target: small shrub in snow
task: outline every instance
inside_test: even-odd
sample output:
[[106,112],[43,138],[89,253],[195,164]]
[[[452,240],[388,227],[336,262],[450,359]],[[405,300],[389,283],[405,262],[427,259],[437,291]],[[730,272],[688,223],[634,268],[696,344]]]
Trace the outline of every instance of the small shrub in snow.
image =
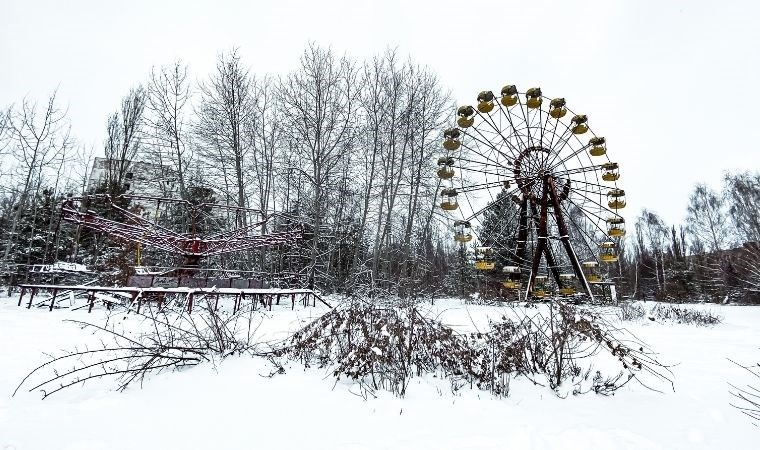
[[669,304],[656,304],[650,312],[650,317],[660,321],[672,321],[677,323],[690,324],[701,326],[709,326],[721,323],[722,319],[719,315],[715,314],[710,311],[691,308],[684,308]]
[[644,319],[645,317],[652,321],[666,321],[684,324],[692,324],[700,326],[709,326],[718,324],[722,322],[722,317],[710,311],[693,308],[681,307],[672,304],[658,303],[648,311],[643,304],[633,302],[624,302],[619,305],[616,312],[618,319],[624,321],[636,321]]
[[642,319],[646,314],[646,309],[641,304],[634,302],[624,302],[619,305],[617,312],[617,316],[619,320],[628,321],[634,321]]
[[76,349],[54,357],[34,369],[24,378],[16,389],[14,395],[23,387],[27,392],[40,391],[45,398],[64,389],[96,379],[114,378],[120,391],[136,382],[141,383],[148,374],[181,369],[233,355],[252,351],[251,340],[254,314],[259,314],[251,309],[242,309],[231,315],[221,315],[209,303],[198,308],[192,315],[185,312],[177,314],[166,312],[155,314],[149,307],[143,315],[149,328],[142,332],[131,333],[107,324],[103,326],[79,321],[69,321],[103,336],[101,348]]

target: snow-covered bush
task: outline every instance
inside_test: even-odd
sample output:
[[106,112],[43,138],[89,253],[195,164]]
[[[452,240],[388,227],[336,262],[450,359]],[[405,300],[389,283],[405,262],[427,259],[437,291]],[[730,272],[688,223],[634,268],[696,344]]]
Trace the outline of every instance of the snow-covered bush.
[[677,323],[690,324],[701,326],[709,326],[718,324],[723,320],[720,316],[710,311],[692,308],[686,308],[680,307],[670,304],[656,304],[649,313],[652,320],[667,321],[672,321]]
[[646,310],[644,306],[636,302],[622,302],[619,306],[617,312],[617,316],[619,320],[628,321],[633,321],[642,319],[646,314]]
[[642,304],[635,302],[625,302],[620,304],[616,311],[617,318],[622,321],[637,321],[647,318],[651,321],[670,322],[674,322],[682,324],[692,324],[700,326],[709,326],[719,324],[722,320],[721,316],[711,311],[689,307],[681,307],[667,303],[657,303],[649,310]]
[[142,315],[143,322],[137,331],[130,331],[108,323],[101,325],[79,321],[69,321],[100,336],[102,345],[96,348],[73,349],[51,359],[32,370],[21,382],[14,393],[22,389],[29,391],[40,391],[44,398],[69,387],[81,385],[90,380],[110,378],[114,379],[118,390],[124,390],[135,382],[140,383],[150,374],[186,368],[204,362],[213,362],[233,355],[254,352],[251,337],[255,327],[254,318],[259,312],[249,308],[242,308],[233,314],[221,314],[209,304],[199,303],[193,313],[163,311],[155,313],[148,307]]
[[[597,315],[559,302],[550,304],[546,308],[492,322],[489,331],[460,334],[438,321],[427,317],[414,307],[401,308],[383,307],[364,301],[352,301],[338,307],[298,331],[283,345],[272,352],[273,357],[298,361],[309,367],[327,368],[338,379],[348,379],[358,384],[366,395],[383,388],[403,397],[412,377],[427,374],[448,378],[454,390],[468,385],[500,395],[508,395],[510,379],[522,375],[536,384],[547,385],[559,394],[592,392],[610,394],[642,372],[654,375],[661,380],[669,380],[665,369],[638,343],[617,338],[615,329]],[[604,357],[617,366],[610,377],[594,368],[594,362]]]

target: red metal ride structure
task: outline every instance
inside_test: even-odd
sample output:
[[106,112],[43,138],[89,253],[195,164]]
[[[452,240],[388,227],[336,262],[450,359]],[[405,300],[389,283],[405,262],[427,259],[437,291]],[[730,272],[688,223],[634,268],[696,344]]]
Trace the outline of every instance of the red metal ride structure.
[[[138,260],[142,246],[161,250],[170,255],[183,258],[183,265],[158,272],[144,270],[129,277],[125,286],[100,286],[89,283],[75,285],[55,284],[20,284],[19,307],[28,291],[27,309],[32,307],[36,293],[40,291],[50,292],[51,296],[37,302],[38,306],[44,304],[52,311],[60,299],[87,296],[85,305],[91,312],[97,302],[103,302],[107,308],[120,305],[139,313],[142,303],[156,303],[159,309],[178,304],[191,313],[196,298],[214,299],[214,310],[218,307],[220,298],[232,299],[233,314],[247,298],[255,309],[259,304],[272,310],[273,302],[279,306],[281,299],[290,299],[293,309],[298,298],[304,305],[316,305],[317,300],[329,307],[331,306],[311,289],[268,287],[262,279],[246,278],[239,271],[220,268],[201,268],[200,264],[205,258],[267,247],[293,244],[303,236],[303,225],[298,219],[283,213],[271,213],[249,208],[152,196],[93,194],[67,198],[61,205],[61,220],[75,224],[79,227],[106,234],[118,240],[137,244]],[[200,273],[212,271],[221,272],[221,276],[208,276]]]
[[[117,239],[164,251],[170,255],[182,257],[184,262],[182,269],[191,271],[199,266],[201,260],[213,256],[279,245],[290,245],[302,237],[302,225],[284,213],[269,213],[255,209],[212,203],[193,203],[187,200],[149,196],[94,194],[68,198],[61,204],[61,219],[90,230],[104,233]],[[159,221],[162,206],[165,214],[170,208],[173,215],[182,219],[183,230],[173,229]],[[268,232],[267,227],[270,223],[280,227],[287,226],[285,230]],[[101,205],[101,213],[91,210],[93,205]],[[230,221],[234,215],[234,225],[230,226]],[[225,216],[228,220],[219,219]]]

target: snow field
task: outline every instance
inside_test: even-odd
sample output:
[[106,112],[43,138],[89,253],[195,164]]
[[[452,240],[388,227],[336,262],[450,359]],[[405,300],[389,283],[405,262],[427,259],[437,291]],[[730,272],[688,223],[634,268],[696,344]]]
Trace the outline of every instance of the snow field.
[[[15,298],[0,299],[0,450],[52,449],[258,449],[544,449],[755,449],[759,429],[728,404],[732,401],[727,382],[742,386],[752,379],[726,358],[747,364],[760,361],[760,308],[733,306],[708,306],[724,318],[722,325],[710,327],[641,321],[621,324],[659,353],[662,362],[672,364],[676,392],[661,384],[662,394],[631,382],[611,398],[590,394],[560,399],[551,391],[520,378],[512,380],[510,397],[498,399],[483,391],[466,388],[452,395],[448,381],[429,376],[414,379],[404,399],[383,392],[365,401],[350,383],[337,382],[327,371],[290,364],[285,375],[266,376],[273,370],[266,361],[245,356],[150,377],[141,389],[138,385],[118,394],[109,381],[98,381],[63,391],[42,401],[38,393],[19,392],[14,398],[10,395],[27,372],[45,360],[44,354],[87,344],[96,345],[99,338],[63,319],[105,323],[106,311],[93,312],[18,308]],[[488,317],[498,321],[510,308],[464,304],[461,300],[447,299],[425,306],[427,313],[463,332],[487,329]],[[255,340],[264,341],[283,338],[292,330],[326,311],[322,307],[291,310],[289,304],[266,313],[256,331]],[[118,314],[108,318],[129,330],[146,326],[137,316]]]

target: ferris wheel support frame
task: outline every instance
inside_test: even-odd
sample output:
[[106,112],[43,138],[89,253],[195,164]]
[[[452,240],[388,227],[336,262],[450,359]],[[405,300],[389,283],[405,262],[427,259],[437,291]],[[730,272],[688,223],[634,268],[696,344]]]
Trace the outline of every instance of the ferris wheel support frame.
[[[558,284],[560,283],[560,277],[550,247],[547,243],[548,239],[548,217],[549,201],[551,202],[561,241],[575,273],[576,277],[580,280],[582,287],[591,300],[594,301],[594,296],[576,255],[569,238],[569,232],[561,209],[560,198],[556,191],[556,185],[551,175],[545,175],[544,180],[541,199],[538,203],[541,207],[537,225],[538,237],[537,247],[534,252],[527,292],[532,292],[542,255],[546,259],[547,265]],[[529,202],[525,197],[521,203],[521,209],[528,201],[535,212],[535,203]],[[525,232],[527,239],[527,222]],[[521,219],[523,213],[521,210]]]
[[[539,221],[537,229],[537,242],[532,259],[530,276],[528,285],[529,291],[533,291],[534,288],[535,278],[538,272],[541,258],[547,245],[548,238],[547,215],[548,214],[546,202],[542,201],[540,204],[541,208],[539,217]],[[542,191],[542,198],[546,198],[548,191],[548,184],[544,183]]]
[[591,301],[595,300],[589,284],[583,272],[575,252],[569,238],[569,232],[561,209],[560,200],[556,192],[556,187],[553,176],[547,175],[547,184],[549,187],[551,199],[555,213],[555,218],[560,235],[560,239],[570,260],[572,266],[585,291],[589,296]]
[[[544,255],[546,259],[547,265],[553,277],[557,283],[560,283],[560,276],[559,270],[552,252],[551,246],[546,245],[543,250]],[[540,224],[539,215],[534,202],[530,202],[531,209],[533,216],[537,218],[536,224],[537,230]],[[548,222],[548,216],[547,219]]]

